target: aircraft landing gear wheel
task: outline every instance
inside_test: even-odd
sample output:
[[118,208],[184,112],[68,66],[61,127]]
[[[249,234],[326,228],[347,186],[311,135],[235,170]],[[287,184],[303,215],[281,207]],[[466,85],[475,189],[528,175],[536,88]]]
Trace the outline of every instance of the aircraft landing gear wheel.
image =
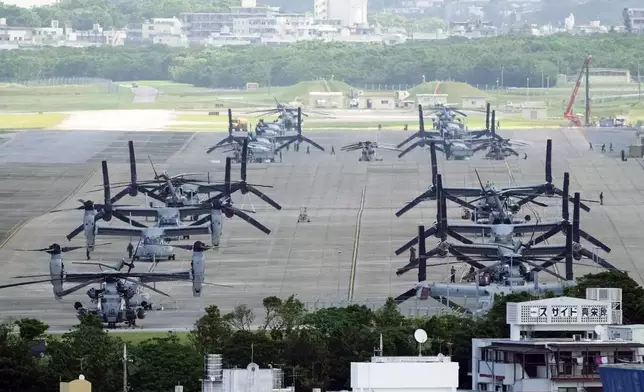
[[176,255],[174,254],[170,256],[170,259],[174,261],[176,260]]
[[86,259],[89,260],[91,259],[90,255],[90,251],[88,250],[86,250]]

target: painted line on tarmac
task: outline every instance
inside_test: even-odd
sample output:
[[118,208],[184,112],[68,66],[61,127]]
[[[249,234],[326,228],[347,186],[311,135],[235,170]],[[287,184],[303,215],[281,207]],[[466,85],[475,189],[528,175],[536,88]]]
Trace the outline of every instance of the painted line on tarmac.
[[353,299],[355,285],[357,264],[359,243],[361,227],[361,221],[364,209],[365,199],[367,186],[365,185],[362,191],[360,208],[357,215],[357,219],[353,250],[351,268],[349,288],[348,297],[349,301]]
[[[97,169],[94,169],[81,183],[70,191],[57,205],[52,208],[52,210],[57,209],[65,203],[79,191],[89,180],[93,176]],[[8,234],[0,244],[0,250],[11,240],[13,236],[32,220],[39,216],[33,216],[22,221],[16,225],[10,230]]]

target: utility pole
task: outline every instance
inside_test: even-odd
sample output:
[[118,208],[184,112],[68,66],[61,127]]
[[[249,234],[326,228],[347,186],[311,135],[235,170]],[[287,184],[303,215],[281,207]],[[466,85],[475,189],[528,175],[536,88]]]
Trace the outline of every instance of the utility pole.
[[586,65],[586,76],[586,92],[585,113],[585,126],[588,127],[590,126],[590,116],[591,112],[590,107],[590,90],[589,69],[589,62],[587,62]]
[[638,59],[637,67],[638,85],[638,101],[641,101],[641,85],[640,66],[640,60]]
[[127,392],[128,391],[127,374],[127,355],[126,344],[124,344],[123,351],[123,392]]
[[529,101],[530,85],[530,77],[526,78],[526,104]]
[[502,66],[501,71],[501,76],[500,80],[501,84],[501,88],[504,88],[504,66]]

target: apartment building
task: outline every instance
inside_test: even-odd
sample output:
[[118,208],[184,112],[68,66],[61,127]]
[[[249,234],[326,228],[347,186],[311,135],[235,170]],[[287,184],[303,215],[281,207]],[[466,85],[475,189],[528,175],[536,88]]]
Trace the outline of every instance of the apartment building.
[[640,33],[644,33],[644,8],[625,8],[624,11],[624,17],[628,16],[630,20],[631,27],[633,32]]

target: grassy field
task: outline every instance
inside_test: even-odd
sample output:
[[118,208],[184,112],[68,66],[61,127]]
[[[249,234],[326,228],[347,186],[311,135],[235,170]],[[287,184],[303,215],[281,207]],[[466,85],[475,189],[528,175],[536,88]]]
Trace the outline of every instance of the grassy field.
[[[280,103],[291,103],[297,101],[308,105],[308,93],[315,91],[342,92],[347,102],[350,85],[340,81],[319,81],[303,82],[287,87],[266,87],[250,90],[231,90],[213,89],[166,81],[135,81],[140,86],[149,86],[157,89],[159,93],[154,103],[133,103],[131,87],[133,82],[121,82],[119,92],[109,93],[106,86],[94,85],[68,86],[44,86],[28,87],[12,84],[0,84],[0,112],[39,112],[112,109],[160,109],[218,111],[222,113],[221,120],[225,121],[226,108],[245,108],[274,106],[276,98]],[[482,90],[464,83],[452,82],[428,82],[410,89],[412,100],[416,94],[437,92],[449,95],[448,102],[458,104],[464,96],[482,96],[487,98],[495,108],[503,111],[508,103],[523,105],[527,102],[542,102],[546,104],[551,117],[555,117],[564,111],[573,88],[571,84],[545,89],[540,88],[495,90],[490,86],[480,86]],[[601,85],[593,86],[593,102],[592,109],[593,117],[620,115],[628,115],[631,120],[644,118],[644,107],[640,106],[631,108],[637,101],[637,85]],[[625,99],[609,101],[606,97],[625,94],[633,95]],[[575,112],[583,112],[583,102],[578,101]],[[180,119],[178,121],[199,121],[195,119]],[[210,122],[214,119],[210,118],[204,121]]]
[[69,115],[60,113],[41,113],[39,114],[0,114],[0,130],[25,129],[45,129],[54,127],[65,119]]
[[9,112],[34,112],[107,109],[119,109],[132,107],[132,92],[128,89],[120,89],[118,93],[109,93],[106,86],[92,85],[66,86],[46,86],[28,87],[10,84],[0,84],[0,111]]

